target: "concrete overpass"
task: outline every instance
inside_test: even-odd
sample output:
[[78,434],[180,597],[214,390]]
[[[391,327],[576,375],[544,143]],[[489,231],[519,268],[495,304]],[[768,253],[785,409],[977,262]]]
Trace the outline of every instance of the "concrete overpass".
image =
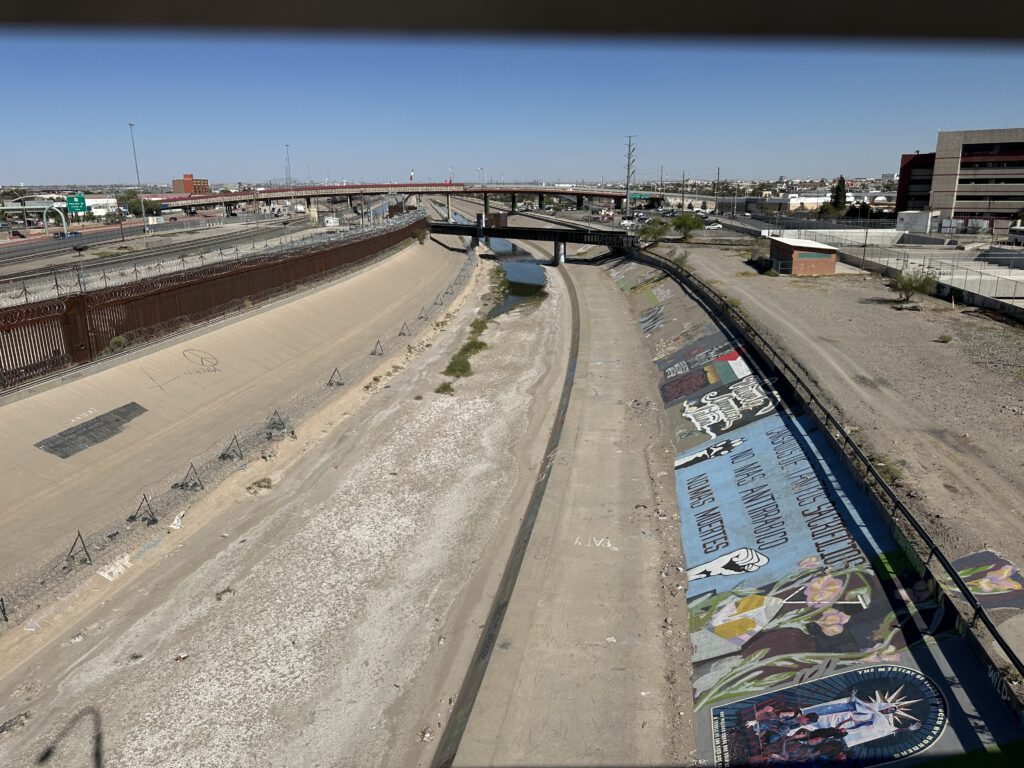
[[[385,184],[378,183],[284,187],[221,193],[159,196],[146,196],[149,200],[159,200],[166,207],[198,208],[224,205],[229,208],[238,203],[277,201],[302,198],[309,207],[315,199],[327,197],[356,197],[364,195],[482,195],[487,209],[491,195],[511,196],[511,210],[516,210],[519,203],[529,197],[536,197],[538,206],[542,208],[548,197],[566,197],[574,199],[577,207],[582,207],[586,199],[609,199],[616,208],[620,208],[626,198],[625,190],[589,187],[569,187],[542,185],[522,185],[516,184],[484,185],[453,182]],[[656,204],[664,199],[663,192],[631,191],[630,196],[635,204]]]

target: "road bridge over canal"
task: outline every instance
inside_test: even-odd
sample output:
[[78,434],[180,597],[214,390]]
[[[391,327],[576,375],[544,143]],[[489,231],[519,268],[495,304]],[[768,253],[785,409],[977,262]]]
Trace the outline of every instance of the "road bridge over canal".
[[507,240],[521,240],[551,242],[555,243],[553,264],[565,263],[565,243],[604,246],[617,249],[636,248],[639,244],[639,238],[623,231],[605,230],[557,229],[533,227],[485,226],[479,221],[475,224],[464,224],[430,221],[428,225],[429,232],[436,234],[459,235],[472,238],[474,248],[478,245],[480,240],[487,238],[501,238]]
[[[512,210],[517,210],[519,203],[528,197],[536,198],[538,207],[543,207],[547,198],[559,196],[573,199],[577,207],[582,207],[586,199],[607,199],[618,209],[626,198],[626,190],[597,187],[566,187],[543,185],[502,184],[496,185],[476,185],[446,181],[434,183],[383,183],[298,186],[196,195],[147,196],[147,199],[157,199],[166,207],[196,208],[225,206],[230,208],[239,203],[276,201],[301,198],[308,205],[320,198],[348,197],[352,198],[364,195],[428,195],[435,194],[482,195],[486,209],[493,195],[509,197]],[[656,204],[665,198],[661,192],[631,191],[628,196],[635,204]]]

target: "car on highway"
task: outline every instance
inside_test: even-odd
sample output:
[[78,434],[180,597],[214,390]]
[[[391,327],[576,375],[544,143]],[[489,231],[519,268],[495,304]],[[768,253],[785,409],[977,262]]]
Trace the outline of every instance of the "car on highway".
[[719,230],[723,229],[723,224],[716,222],[714,222],[707,225],[704,229],[711,230]]

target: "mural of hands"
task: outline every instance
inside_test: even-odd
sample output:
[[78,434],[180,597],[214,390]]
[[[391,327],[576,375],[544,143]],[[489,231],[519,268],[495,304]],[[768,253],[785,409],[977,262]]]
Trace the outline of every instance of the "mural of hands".
[[740,548],[728,554],[723,555],[709,562],[688,569],[687,576],[690,581],[716,576],[735,575],[754,572],[769,562],[769,558],[758,551],[750,548]]

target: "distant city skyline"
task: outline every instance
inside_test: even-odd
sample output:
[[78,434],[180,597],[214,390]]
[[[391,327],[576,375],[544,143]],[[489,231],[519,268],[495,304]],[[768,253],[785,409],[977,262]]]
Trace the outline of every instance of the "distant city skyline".
[[620,181],[625,175],[625,134],[636,134],[638,180],[692,178],[744,179],[874,177],[896,172],[902,153],[934,151],[937,131],[1024,126],[1024,115],[996,72],[1021,71],[1024,52],[1013,46],[806,43],[520,40],[503,38],[186,35],[0,31],[7,83],[0,186],[135,184],[128,123],[133,122],[142,183],[167,185],[187,172],[220,185],[285,178],[285,144],[289,146],[293,180],[406,181],[413,170],[417,181],[458,180]]

